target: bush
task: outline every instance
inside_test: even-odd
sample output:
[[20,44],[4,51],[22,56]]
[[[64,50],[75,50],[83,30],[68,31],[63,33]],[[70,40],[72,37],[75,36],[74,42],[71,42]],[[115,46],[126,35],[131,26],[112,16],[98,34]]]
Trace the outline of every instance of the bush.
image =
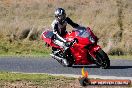
[[108,54],[113,55],[119,55],[117,56],[121,55],[125,55],[125,53],[123,49],[116,47],[118,48],[111,49],[110,53]]

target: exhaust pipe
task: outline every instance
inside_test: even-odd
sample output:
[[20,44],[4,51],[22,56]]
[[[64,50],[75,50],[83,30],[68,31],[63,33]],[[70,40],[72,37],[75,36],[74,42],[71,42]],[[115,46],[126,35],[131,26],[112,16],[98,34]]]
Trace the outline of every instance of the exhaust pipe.
[[63,66],[68,66],[69,64],[66,59],[58,57],[58,56],[51,54],[49,55],[53,56],[51,57],[57,60],[58,62],[62,64],[63,62]]
[[63,58],[61,58],[53,54],[50,54],[50,56],[53,56],[51,57],[57,60],[61,61]]

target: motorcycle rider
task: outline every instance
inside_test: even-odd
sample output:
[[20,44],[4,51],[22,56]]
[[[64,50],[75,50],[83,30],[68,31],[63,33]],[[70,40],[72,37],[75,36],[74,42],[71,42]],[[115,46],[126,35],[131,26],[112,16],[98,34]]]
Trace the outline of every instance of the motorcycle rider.
[[[69,48],[70,44],[66,42],[66,40],[62,37],[67,33],[66,28],[67,24],[71,25],[72,27],[78,30],[82,30],[81,29],[85,30],[86,28],[77,24],[78,23],[74,23],[70,18],[66,16],[66,13],[64,9],[62,8],[57,8],[54,13],[55,14],[55,18],[56,18],[52,23],[51,25],[53,30],[54,35],[55,33],[54,43],[64,49],[64,54],[65,52],[68,48]],[[91,35],[89,33],[89,39],[93,42],[91,43],[95,43],[95,41]]]
[[[66,52],[69,48],[72,43],[67,43],[67,41],[62,37],[67,33],[66,28],[67,24],[71,25],[72,27],[78,30],[83,29],[85,30],[86,28],[81,26],[76,23],[73,22],[70,18],[66,16],[66,13],[64,9],[62,8],[57,8],[54,13],[55,15],[55,20],[51,23],[53,24],[51,24],[54,35],[53,38],[53,42],[57,45],[64,49],[63,56],[64,58],[66,53]],[[56,48],[52,48],[52,52],[54,55],[59,51],[56,51]],[[67,66],[68,64],[68,63],[66,59],[63,59],[63,61]],[[92,38],[90,34],[89,33],[90,38]]]
[[64,49],[65,52],[69,47],[70,44],[66,42],[66,40],[62,37],[67,33],[66,29],[67,23],[69,24],[74,28],[76,28],[80,26],[78,24],[73,22],[70,18],[66,16],[66,13],[64,9],[62,8],[57,8],[54,13],[55,15],[55,20],[53,21],[51,25],[53,30],[54,35],[55,33],[54,43]]

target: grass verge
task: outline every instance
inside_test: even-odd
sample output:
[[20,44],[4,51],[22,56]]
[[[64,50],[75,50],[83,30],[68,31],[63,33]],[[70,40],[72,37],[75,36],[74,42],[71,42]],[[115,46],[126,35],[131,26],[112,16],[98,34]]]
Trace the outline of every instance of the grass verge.
[[51,48],[47,48],[44,46],[44,42],[40,41],[16,41],[11,43],[7,41],[3,41],[1,42],[0,43],[0,56],[46,56],[51,52]]
[[30,88],[28,87],[33,88],[56,88],[60,86],[66,86],[71,82],[76,79],[74,78],[68,78],[61,76],[53,76],[46,74],[30,74],[14,73],[4,72],[0,72],[0,87],[9,88]]
[[[60,76],[53,76],[46,74],[30,74],[14,73],[4,72],[0,72],[0,88],[83,88],[80,84],[77,78],[68,77]],[[96,85],[90,86],[91,85],[84,87],[86,88],[90,88],[88,87],[95,88],[114,88],[112,87],[119,88],[131,88],[131,84],[130,86],[100,86]]]

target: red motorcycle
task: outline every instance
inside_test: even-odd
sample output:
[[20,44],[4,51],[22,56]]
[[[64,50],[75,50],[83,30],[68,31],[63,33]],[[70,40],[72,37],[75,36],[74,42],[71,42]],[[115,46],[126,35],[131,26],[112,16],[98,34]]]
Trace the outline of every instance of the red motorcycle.
[[[67,33],[63,38],[69,43],[70,41],[70,47],[65,53],[64,55],[64,52],[63,48],[62,48],[53,43],[54,38],[53,35],[54,37],[53,31],[48,30],[43,32],[42,34],[42,38],[44,41],[46,45],[47,46],[51,46],[53,51],[57,53],[53,54],[50,54],[53,58],[57,60],[58,62],[64,66],[69,67],[75,65],[85,65],[96,64],[96,65],[105,69],[110,67],[110,62],[109,58],[105,52],[103,51],[99,45],[97,45],[98,38],[95,36],[89,27],[88,27],[84,29],[76,29],[72,30],[72,32]],[[68,64],[65,63],[66,60]]]

